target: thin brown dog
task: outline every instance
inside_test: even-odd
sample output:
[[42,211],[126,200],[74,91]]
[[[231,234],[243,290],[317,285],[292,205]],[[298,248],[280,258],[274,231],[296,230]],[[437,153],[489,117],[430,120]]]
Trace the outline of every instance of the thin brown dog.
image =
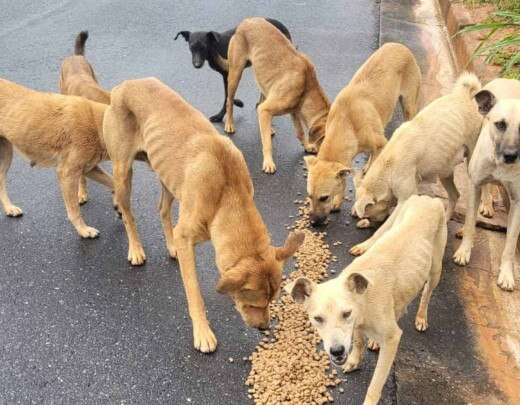
[[7,215],[18,216],[22,214],[22,210],[11,203],[6,190],[6,174],[11,164],[14,148],[31,161],[31,165],[44,166],[55,166],[69,219],[81,237],[92,238],[98,236],[98,231],[86,225],[81,215],[78,198],[78,188],[82,174],[112,189],[112,179],[96,165],[107,158],[105,149],[101,138],[103,115],[107,106],[79,97],[34,91],[6,80],[0,79],[0,200]]
[[[110,104],[110,93],[102,88],[97,81],[93,68],[84,56],[86,39],[88,39],[88,31],[82,31],[77,36],[75,42],[74,55],[68,57],[63,60],[60,71],[60,80],[59,85],[61,94],[68,95],[72,95],[84,97],[90,100],[105,104]],[[81,176],[80,184],[78,194],[80,204],[88,202],[88,191],[85,176]],[[97,168],[101,171],[103,169]]]
[[[210,239],[215,249],[217,266],[221,276],[217,286],[217,291],[230,295],[247,325],[258,328],[266,328],[269,323],[269,302],[278,295],[284,262],[294,253],[303,241],[304,233],[291,233],[282,247],[272,247],[267,229],[253,201],[253,187],[243,155],[230,140],[220,135],[209,121],[175,92],[155,78],[124,81],[112,90],[112,99],[104,120],[105,142],[113,163],[115,191],[129,240],[128,260],[134,265],[142,264],[146,260],[130,207],[132,163],[137,153],[146,152],[151,168],[157,173],[162,185],[160,214],[168,250],[171,257],[178,258],[192,322],[195,348],[203,352],[213,352],[216,348],[217,341],[207,319],[204,302],[200,291],[195,268],[195,244]],[[178,224],[173,228],[170,208],[175,197],[180,203]]]
[[[297,51],[293,44],[275,27],[263,18],[248,18],[239,24],[229,44],[228,55],[229,69],[225,132],[231,134],[235,132],[233,120],[233,101],[243,70],[248,62],[252,63],[256,81],[265,100],[257,108],[263,152],[263,172],[274,173],[276,168],[272,155],[272,117],[290,113],[298,136],[306,151],[316,153],[325,134],[325,126],[330,104],[317,79],[314,64],[302,53]],[[309,129],[307,136],[305,135],[304,126]]]

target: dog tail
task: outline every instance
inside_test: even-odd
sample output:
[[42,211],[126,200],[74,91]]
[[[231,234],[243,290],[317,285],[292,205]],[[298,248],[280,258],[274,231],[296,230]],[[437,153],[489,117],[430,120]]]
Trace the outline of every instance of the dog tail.
[[454,91],[464,91],[471,98],[482,88],[482,84],[476,75],[472,73],[468,72],[463,72],[459,77],[456,82],[454,86]]
[[81,31],[77,36],[75,42],[74,54],[77,55],[84,55],[85,48],[85,44],[88,38],[88,31]]

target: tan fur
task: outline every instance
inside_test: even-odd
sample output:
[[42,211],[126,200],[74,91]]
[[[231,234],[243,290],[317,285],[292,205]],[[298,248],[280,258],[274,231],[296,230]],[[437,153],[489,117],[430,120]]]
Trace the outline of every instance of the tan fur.
[[[438,284],[442,270],[442,261],[447,239],[447,226],[443,205],[440,200],[425,196],[413,196],[400,206],[369,240],[355,248],[357,253],[367,252],[352,262],[337,278],[318,285],[304,278],[300,278],[287,287],[296,301],[302,303],[311,321],[323,340],[325,349],[335,364],[342,365],[345,372],[350,372],[359,368],[363,358],[366,337],[381,346],[376,367],[364,401],[364,405],[376,405],[395,358],[402,333],[397,322],[405,312],[408,305],[423,290],[415,321],[417,331],[425,331],[428,326],[427,310],[432,292]],[[402,243],[405,239],[414,243]],[[339,357],[334,353],[342,353]],[[347,356],[352,346],[352,352]]]
[[[302,141],[306,151],[316,153],[320,142],[325,133],[325,125],[329,106],[329,102],[317,79],[314,65],[305,55],[297,51],[293,44],[275,27],[263,18],[247,18],[239,24],[229,44],[228,55],[229,72],[225,132],[231,134],[235,132],[233,117],[233,100],[244,68],[247,62],[251,62],[257,83],[265,99],[257,108],[263,152],[263,172],[274,173],[276,168],[272,155],[272,117],[286,114],[291,114],[297,137]],[[308,134],[305,135],[304,126],[308,128]]]
[[[75,54],[64,59],[61,65],[59,86],[61,94],[84,97],[90,100],[105,104],[110,104],[110,93],[104,90],[99,84],[96,78],[93,68],[84,56],[84,48],[85,42],[88,37],[88,33],[82,31],[76,38]],[[78,192],[78,198],[81,205],[88,201],[88,192],[85,177],[82,175]],[[96,170],[103,171],[99,166]]]
[[331,107],[327,120],[325,136],[319,151],[317,157],[309,156],[305,158],[309,173],[307,181],[307,189],[311,204],[311,216],[322,222],[332,211],[339,210],[343,201],[346,182],[344,174],[351,171],[353,158],[364,151],[370,155],[369,163],[374,160],[387,142],[383,132],[392,115],[400,96],[406,121],[412,119],[416,115],[421,77],[421,72],[411,51],[405,46],[395,43],[387,43],[371,55],[356,73],[349,84],[338,94]]
[[78,188],[82,174],[111,188],[113,187],[111,178],[98,168],[97,164],[107,157],[101,137],[103,116],[106,105],[90,101],[79,97],[37,92],[0,78],[0,200],[7,215],[14,216],[21,215],[22,211],[11,203],[6,190],[6,175],[12,160],[13,147],[28,159],[32,165],[45,166],[55,166],[63,195],[68,217],[80,236],[87,238],[97,237],[98,230],[86,225],[81,216],[78,200]]
[[[454,261],[462,266],[469,263],[474,240],[477,211],[477,204],[481,195],[481,190],[488,186],[484,191],[489,193],[489,185],[497,182],[501,184],[501,190],[508,190],[505,194],[506,200],[510,199],[510,205],[505,248],[502,255],[497,283],[500,288],[509,291],[513,290],[515,286],[514,272],[518,239],[520,232],[520,163],[518,159],[513,163],[505,163],[503,155],[504,149],[520,153],[520,82],[512,79],[495,79],[484,87],[483,92],[487,90],[493,94],[495,100],[490,110],[482,112],[485,117],[481,132],[468,167],[470,179],[468,190],[467,210],[463,234],[463,241],[454,255]],[[499,121],[507,124],[505,130],[500,130],[495,126]],[[475,96],[479,99],[480,93]]]
[[447,191],[449,200],[447,217],[450,218],[459,196],[453,180],[453,168],[463,160],[464,150],[470,157],[475,145],[481,126],[482,120],[473,97],[480,88],[480,83],[474,74],[464,73],[457,81],[451,93],[432,102],[416,115],[414,119],[401,125],[394,133],[391,139],[369,169],[357,188],[354,208],[360,218],[371,218],[388,213],[394,200],[399,204],[417,192],[418,183],[422,181],[435,181],[438,177]]
[[[253,201],[253,186],[243,156],[230,140],[220,135],[206,118],[177,94],[157,79],[150,78],[123,82],[112,90],[112,102],[105,115],[104,126],[106,145],[113,162],[115,191],[129,240],[128,260],[135,265],[143,264],[145,256],[130,208],[131,165],[137,152],[146,152],[152,169],[156,172],[162,184],[160,214],[168,250],[171,256],[178,258],[193,325],[194,347],[204,352],[215,351],[217,341],[208,323],[195,269],[195,244],[211,239],[215,249],[217,266],[221,277],[216,289],[232,297],[246,324],[253,327],[264,328],[269,324],[269,303],[279,292],[284,261],[293,254],[303,241],[303,233],[289,235],[284,247],[276,248],[271,245],[269,234]],[[171,205],[175,197],[180,202],[178,224],[173,228],[171,216]]]

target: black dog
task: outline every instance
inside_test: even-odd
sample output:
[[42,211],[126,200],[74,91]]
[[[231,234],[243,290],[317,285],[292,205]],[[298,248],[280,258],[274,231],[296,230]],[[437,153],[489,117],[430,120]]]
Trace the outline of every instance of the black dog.
[[[194,67],[198,69],[202,67],[207,59],[211,68],[221,74],[223,79],[225,91],[225,96],[223,106],[219,113],[209,118],[211,122],[222,122],[226,108],[228,69],[227,54],[230,40],[235,32],[235,28],[221,33],[213,31],[206,32],[204,31],[197,32],[181,31],[176,34],[175,41],[181,34],[188,43],[192,56],[192,62]],[[291,36],[287,28],[280,22],[274,19],[266,18],[266,20],[272,24],[291,41]],[[238,107],[243,107],[243,102],[236,98],[233,103]],[[250,66],[249,61],[247,66]]]

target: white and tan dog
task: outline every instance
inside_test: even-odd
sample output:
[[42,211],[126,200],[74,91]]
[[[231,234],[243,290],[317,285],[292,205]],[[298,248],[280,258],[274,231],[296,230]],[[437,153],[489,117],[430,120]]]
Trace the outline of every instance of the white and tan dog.
[[[345,373],[359,368],[365,350],[365,338],[371,339],[380,344],[379,358],[363,404],[377,404],[397,352],[402,332],[398,324],[399,318],[405,313],[407,305],[423,290],[415,321],[415,327],[419,332],[428,328],[427,314],[428,306],[432,292],[439,282],[442,270],[442,263],[447,237],[447,229],[445,213],[441,200],[425,196],[416,196],[411,197],[392,213],[390,217],[369,240],[364,243],[364,248],[371,247],[364,255],[356,259],[336,278],[318,285],[305,278],[300,278],[286,287],[296,301],[303,304],[312,324],[317,328],[332,362],[337,365],[342,365]],[[403,244],[402,240],[413,240],[413,243]],[[359,254],[366,249],[358,249]]]
[[489,83],[475,97],[479,105],[479,110],[485,118],[483,127],[469,164],[469,173],[470,177],[466,218],[463,233],[463,241],[454,255],[454,261],[462,266],[469,263],[475,233],[476,209],[481,193],[481,187],[486,184],[498,182],[506,188],[510,203],[510,208],[508,220],[506,243],[501,260],[498,284],[502,289],[512,291],[515,285],[514,276],[515,256],[520,229],[520,84],[519,80],[497,79]]
[[331,106],[326,125],[325,136],[317,156],[306,156],[305,160],[309,173],[307,183],[307,190],[311,205],[311,224],[316,225],[321,224],[331,212],[339,210],[343,201],[346,182],[346,174],[351,172],[352,162],[356,155],[365,152],[370,155],[369,163],[375,159],[387,142],[384,133],[385,127],[391,118],[398,100],[400,99],[406,121],[412,119],[416,115],[421,79],[421,72],[412,52],[406,47],[397,43],[387,43],[371,55],[358,70],[350,82],[338,95]]
[[414,119],[401,125],[396,131],[379,156],[371,166],[357,188],[354,209],[359,217],[377,220],[387,213],[396,199],[398,205],[404,202],[412,195],[417,193],[418,184],[422,181],[436,181],[438,177],[447,192],[449,200],[447,218],[451,217],[459,195],[454,183],[453,172],[456,165],[463,161],[464,153],[470,156],[476,143],[482,122],[482,117],[479,113],[477,105],[473,97],[482,87],[476,75],[465,73],[458,78],[451,93],[435,100],[418,113]]

